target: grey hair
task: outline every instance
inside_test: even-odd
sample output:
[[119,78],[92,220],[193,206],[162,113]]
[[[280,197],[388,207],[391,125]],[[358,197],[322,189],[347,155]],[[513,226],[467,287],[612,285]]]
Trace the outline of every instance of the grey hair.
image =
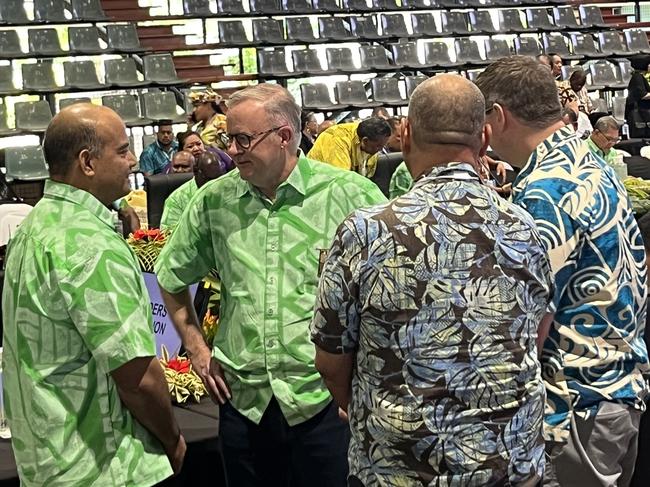
[[610,116],[604,116],[599,118],[594,125],[594,129],[603,132],[610,130],[619,130],[619,125],[617,121],[614,117]]
[[232,108],[246,101],[254,101],[260,103],[264,108],[268,117],[269,121],[275,124],[288,124],[292,129],[292,136],[290,142],[290,150],[297,151],[300,141],[302,129],[301,128],[301,109],[287,89],[277,84],[261,83],[233,93],[226,102],[228,109]]
[[419,146],[430,144],[456,144],[471,147],[475,149],[480,148],[482,141],[482,135],[485,119],[485,101],[477,87],[463,77],[456,75],[443,74],[432,77],[420,84],[414,91],[409,102],[408,117],[412,128],[413,140]]
[[561,120],[561,106],[559,98],[558,89],[551,71],[537,62],[533,58],[525,56],[511,56],[500,59],[490,65],[477,77],[476,84],[484,95],[487,107],[491,107],[495,102],[506,108],[522,122],[530,127],[544,129]]

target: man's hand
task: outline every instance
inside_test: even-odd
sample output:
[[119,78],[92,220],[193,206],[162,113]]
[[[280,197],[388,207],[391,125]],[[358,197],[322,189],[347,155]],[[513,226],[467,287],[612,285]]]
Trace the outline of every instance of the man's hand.
[[169,460],[171,466],[175,475],[179,474],[182,468],[183,463],[187,448],[186,443],[182,434],[179,437],[175,447],[165,452]]
[[188,351],[193,367],[196,372],[202,379],[213,401],[218,404],[224,404],[227,400],[231,399],[231,394],[224,375],[223,370],[217,361],[213,358],[207,345],[201,345],[197,351],[193,352]]

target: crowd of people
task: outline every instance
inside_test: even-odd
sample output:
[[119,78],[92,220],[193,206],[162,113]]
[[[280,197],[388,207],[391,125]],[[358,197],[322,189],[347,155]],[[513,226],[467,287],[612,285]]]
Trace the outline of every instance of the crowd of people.
[[[224,102],[214,91],[195,93],[189,131],[173,136],[168,123],[159,124],[156,141],[143,152],[139,167],[148,174],[193,172],[193,177],[168,198],[161,225],[172,233],[154,266],[163,299],[193,366],[220,409],[219,432],[228,486],[241,487],[426,485],[603,487],[632,485],[638,448],[645,452],[639,429],[647,393],[648,354],[644,337],[648,286],[645,247],[650,241],[650,223],[637,224],[621,181],[607,162],[617,158],[618,124],[611,116],[599,119],[585,140],[577,132],[578,114],[591,110],[581,73],[559,84],[562,62],[558,56],[534,58],[513,55],[490,64],[474,83],[459,75],[439,74],[420,84],[410,96],[407,117],[378,112],[366,120],[319,126],[313,113],[304,113],[287,90],[277,84],[258,84],[237,92]],[[172,413],[167,384],[155,354],[147,292],[134,255],[113,229],[109,206],[129,192],[128,176],[135,164],[123,123],[111,109],[80,103],[57,113],[45,134],[44,151],[51,174],[43,197],[20,227],[7,248],[4,300],[4,397],[20,477],[23,485],[154,485],[181,469],[187,446]],[[204,340],[189,288],[216,269],[222,288],[219,329],[211,347]],[[371,180],[382,152],[399,152],[403,158],[392,179],[389,200]],[[517,173],[504,198],[506,168]]]

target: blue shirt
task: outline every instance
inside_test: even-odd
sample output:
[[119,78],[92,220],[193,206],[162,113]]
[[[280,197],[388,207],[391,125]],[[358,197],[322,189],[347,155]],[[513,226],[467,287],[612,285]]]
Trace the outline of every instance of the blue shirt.
[[545,421],[546,440],[565,442],[568,437],[571,415],[575,413],[587,417],[595,412],[602,401],[618,402],[642,410],[646,389],[643,373],[648,370],[648,355],[643,339],[646,316],[647,278],[644,245],[625,190],[613,170],[567,127],[555,132],[537,147],[513,184],[513,201],[526,209],[536,221],[553,270],[556,290],[550,311],[555,313],[555,320],[543,349],[543,373],[548,397]]
[[416,181],[412,190],[386,204],[353,213],[340,226],[323,268],[312,326],[312,340],[327,353],[356,353],[349,416],[352,435],[349,454],[350,474],[364,485],[517,485],[543,475],[544,445],[542,434],[544,393],[536,346],[537,328],[550,300],[552,275],[535,223],[527,213],[483,184],[470,164],[454,163],[433,169]]
[[178,144],[176,140],[172,142],[169,152],[165,152],[157,140],[146,147],[140,155],[139,165],[142,172],[149,174],[158,174],[163,173],[164,169],[170,164],[174,155],[178,150]]

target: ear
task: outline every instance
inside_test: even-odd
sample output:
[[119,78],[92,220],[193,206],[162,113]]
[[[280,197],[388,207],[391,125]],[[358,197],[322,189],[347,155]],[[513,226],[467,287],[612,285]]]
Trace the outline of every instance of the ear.
[[83,149],[79,154],[77,158],[77,164],[82,173],[83,174],[88,177],[91,177],[95,175],[95,160],[91,156],[89,149]]
[[479,151],[479,157],[483,157],[486,153],[489,146],[492,134],[492,127],[486,123],[483,128],[482,134],[482,138],[481,147]]
[[403,154],[409,153],[411,150],[411,132],[410,123],[408,118],[402,121],[400,128],[399,135]]
[[292,129],[288,126],[286,126],[280,129],[277,132],[280,137],[282,142],[283,147],[284,146],[288,145],[290,141],[293,134],[293,133]]

